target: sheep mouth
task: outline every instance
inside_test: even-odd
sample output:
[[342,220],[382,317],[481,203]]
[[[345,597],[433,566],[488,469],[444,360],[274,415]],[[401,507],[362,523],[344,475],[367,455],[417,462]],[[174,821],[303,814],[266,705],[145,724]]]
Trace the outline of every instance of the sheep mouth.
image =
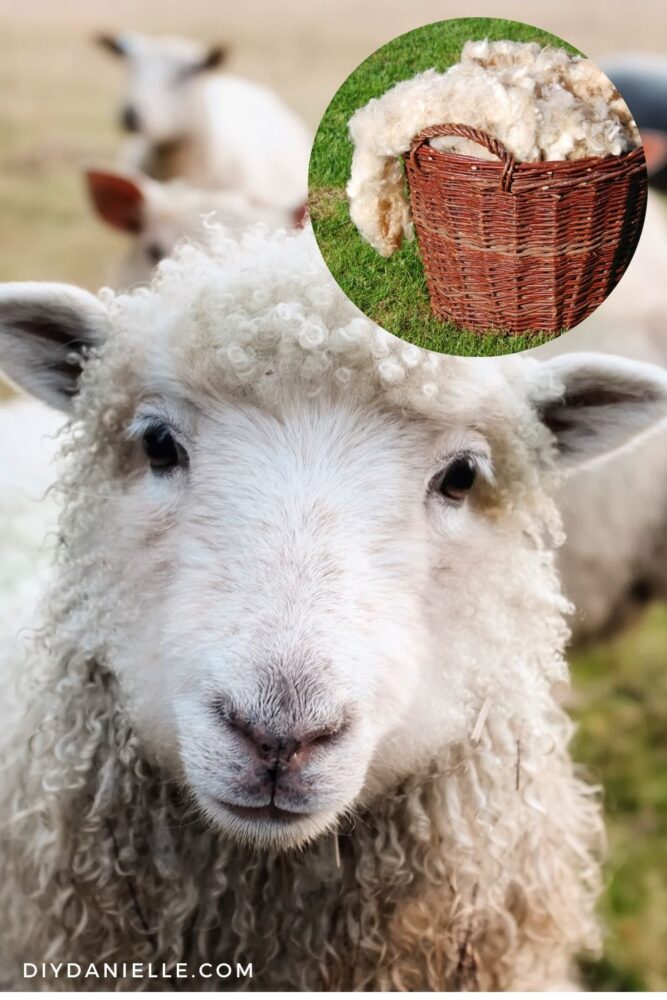
[[285,810],[272,803],[261,806],[247,806],[231,803],[219,797],[216,802],[235,817],[246,820],[265,821],[276,821],[282,823],[295,823],[310,818],[310,813]]

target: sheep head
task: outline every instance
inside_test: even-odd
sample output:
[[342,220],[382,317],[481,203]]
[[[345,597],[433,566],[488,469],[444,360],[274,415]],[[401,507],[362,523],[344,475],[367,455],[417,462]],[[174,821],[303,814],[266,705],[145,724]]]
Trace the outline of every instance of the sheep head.
[[554,466],[581,464],[643,432],[667,411],[667,379],[659,369],[619,359],[577,354],[543,363],[519,358],[488,361],[439,357],[404,344],[362,318],[332,283],[306,232],[297,236],[249,237],[233,256],[214,241],[210,252],[188,247],[160,267],[152,288],[113,298],[56,285],[8,285],[0,293],[0,343],[6,372],[30,390],[72,412],[75,431],[63,487],[61,606],[64,633],[116,673],[134,727],[150,756],[189,791],[212,824],[252,844],[289,849],[320,836],[354,808],[436,760],[443,747],[481,737],[481,718],[490,711],[533,733],[550,714],[552,682],[566,675],[561,653],[565,630],[547,535],[558,523],[548,495]]
[[119,116],[121,125],[126,131],[140,133],[152,142],[162,145],[177,142],[188,137],[192,123],[191,90],[206,72],[217,68],[226,60],[227,49],[218,45],[208,47],[195,41],[181,38],[155,38],[133,33],[117,36],[101,35],[95,40],[108,51],[124,59],[128,72],[126,89]]
[[269,228],[292,228],[294,224],[292,213],[275,207],[256,204],[240,192],[201,189],[179,180],[159,182],[138,171],[127,172],[98,168],[85,170],[85,180],[92,208],[104,223],[131,236],[130,249],[118,276],[122,287],[148,281],[156,264],[171,254],[180,240],[205,241],[207,229],[214,225],[223,227],[232,235],[253,225]]
[[100,219],[113,228],[133,236],[132,252],[123,269],[129,284],[148,281],[154,266],[171,253],[180,239],[202,235],[203,227],[202,215],[214,209],[196,189],[189,189],[175,181],[170,184],[160,183],[139,172],[128,173],[90,168],[84,175],[92,207]]

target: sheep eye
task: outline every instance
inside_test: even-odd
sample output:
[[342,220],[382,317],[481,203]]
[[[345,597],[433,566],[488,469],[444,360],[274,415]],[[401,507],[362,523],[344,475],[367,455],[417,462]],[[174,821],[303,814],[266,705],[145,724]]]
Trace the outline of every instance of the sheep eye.
[[151,243],[145,249],[146,256],[150,263],[156,265],[165,257],[165,253],[162,247],[156,243]]
[[188,458],[187,454],[180,444],[176,441],[169,427],[164,424],[158,424],[147,429],[144,433],[142,439],[143,448],[152,470],[158,474],[168,472],[180,466],[184,467],[188,465]]
[[476,479],[477,471],[475,463],[468,457],[460,457],[453,461],[441,476],[436,485],[441,495],[452,501],[462,501],[471,489]]

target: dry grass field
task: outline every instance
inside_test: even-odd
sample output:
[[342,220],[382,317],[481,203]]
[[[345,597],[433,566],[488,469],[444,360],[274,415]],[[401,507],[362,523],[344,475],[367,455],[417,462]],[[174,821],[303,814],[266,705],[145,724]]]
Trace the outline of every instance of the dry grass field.
[[[394,36],[429,21],[471,13],[465,0],[452,0],[445,6],[433,0],[405,4],[399,0],[321,0],[309,5],[296,0],[198,0],[186,4],[175,0],[99,0],[87,4],[79,0],[61,0],[56,4],[43,0],[0,0],[0,280],[25,278],[71,280],[94,288],[108,280],[109,264],[122,246],[122,239],[98,226],[89,214],[79,175],[81,165],[113,161],[119,141],[113,113],[122,71],[115,61],[89,42],[95,31],[128,29],[184,34],[231,43],[230,69],[275,87],[315,128],[328,102],[342,81],[370,52]],[[667,9],[649,0],[626,4],[613,0],[559,0],[558,4],[538,4],[524,0],[478,2],[474,13],[534,22],[594,56],[622,47],[658,46],[667,32]]]
[[[72,281],[94,289],[105,283],[125,241],[94,221],[85,200],[80,174],[82,166],[113,161],[120,141],[114,118],[121,68],[90,42],[95,31],[133,29],[156,33],[179,33],[231,44],[230,69],[273,86],[315,127],[340,82],[373,50],[400,33],[445,16],[493,16],[526,21],[558,35],[595,58],[622,49],[667,51],[667,5],[648,0],[625,3],[614,0],[563,0],[549,4],[526,0],[479,0],[473,11],[466,0],[412,0],[318,0],[310,5],[297,0],[98,0],[94,4],[77,0],[0,0],[0,280],[37,279]],[[588,971],[591,988],[667,989],[667,613],[660,609],[620,640],[591,651],[576,661],[577,711],[582,725],[576,752],[606,789],[611,845],[604,912],[610,930],[606,958]]]

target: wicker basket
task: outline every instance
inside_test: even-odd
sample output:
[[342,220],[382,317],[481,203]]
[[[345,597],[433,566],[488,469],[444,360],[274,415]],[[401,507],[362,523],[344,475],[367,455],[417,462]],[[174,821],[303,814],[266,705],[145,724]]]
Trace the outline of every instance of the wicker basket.
[[[412,140],[410,152],[404,156],[414,222],[429,289],[432,311],[438,318],[478,332],[500,330],[516,334],[537,331],[561,332],[580,322],[602,303],[621,277],[630,260],[640,236],[646,205],[646,166],[642,147],[620,156],[592,157],[578,160],[519,164],[500,142],[483,131],[459,124],[445,124],[424,129]],[[498,157],[499,162],[437,150],[427,143],[436,136],[457,136],[477,142]]]

